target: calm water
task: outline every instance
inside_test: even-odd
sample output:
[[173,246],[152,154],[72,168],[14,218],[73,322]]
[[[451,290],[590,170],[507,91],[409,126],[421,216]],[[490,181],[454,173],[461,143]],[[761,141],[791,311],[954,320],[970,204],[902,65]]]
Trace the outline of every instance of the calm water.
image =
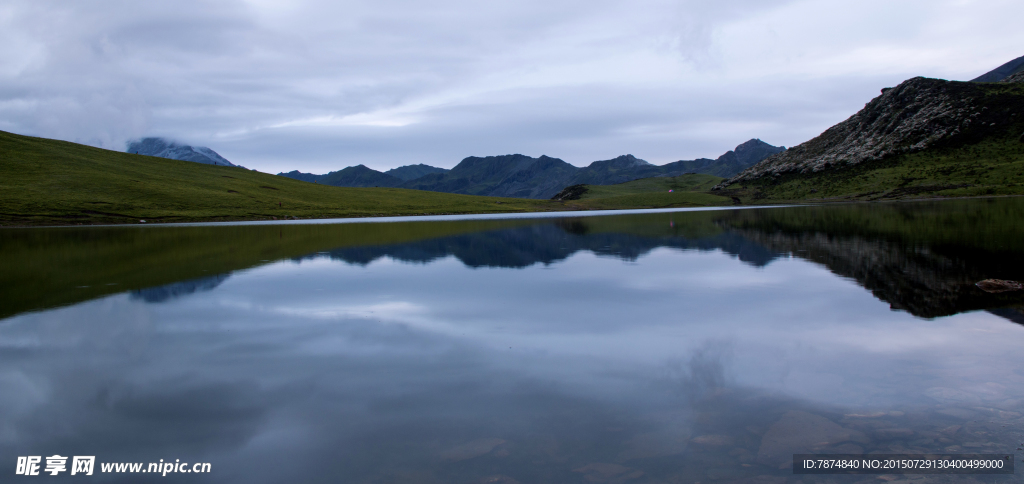
[[[0,481],[48,481],[50,476],[14,476],[17,455],[95,455],[98,462],[209,462],[212,473],[157,476],[97,473],[91,477],[59,475],[53,481],[456,483],[884,482],[873,476],[792,476],[793,452],[893,453],[912,452],[1015,453],[1019,468],[1024,434],[1024,291],[987,293],[973,284],[985,278],[1024,280],[1024,199],[960,201],[641,214],[572,218],[184,227],[67,228],[0,231]],[[915,482],[1017,482],[1019,476],[918,477]]]

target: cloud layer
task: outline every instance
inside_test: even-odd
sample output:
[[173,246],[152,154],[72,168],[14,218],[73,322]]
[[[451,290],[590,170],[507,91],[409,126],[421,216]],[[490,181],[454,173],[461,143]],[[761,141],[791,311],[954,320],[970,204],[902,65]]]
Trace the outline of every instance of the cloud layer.
[[154,135],[212,147],[233,162],[270,172],[295,169],[320,173],[359,163],[382,169],[419,162],[450,168],[465,156],[516,153],[556,156],[578,165],[627,153],[658,163],[703,156],[714,157],[751,137],[786,146],[802,142],[852,114],[882,88],[917,75],[967,80],[1023,54],[1024,34],[1015,24],[1024,6],[1011,1],[776,1],[599,0],[470,2],[459,0],[414,2],[394,1],[126,1],[68,2],[9,1],[0,6],[0,130],[75,141],[120,150],[130,138]]

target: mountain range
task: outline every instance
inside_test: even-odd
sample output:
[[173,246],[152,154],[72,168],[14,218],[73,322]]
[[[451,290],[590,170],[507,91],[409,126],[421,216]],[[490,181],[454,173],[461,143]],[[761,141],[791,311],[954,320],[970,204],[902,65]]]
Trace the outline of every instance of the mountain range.
[[224,166],[239,166],[232,163],[208,147],[195,147],[156,137],[148,137],[128,143],[126,152],[136,154],[201,163],[206,164]]
[[771,155],[786,150],[753,138],[715,159],[682,160],[662,165],[655,165],[631,155],[623,155],[612,159],[596,161],[585,167],[579,168],[560,159],[542,155],[537,158],[519,154],[482,157],[467,157],[450,170],[422,165],[410,165],[382,172],[360,165],[321,175],[293,171],[279,175],[305,181],[336,186],[357,187],[394,187],[463,194],[540,199],[550,198],[567,186],[579,184],[611,185],[654,176],[676,176],[688,173],[699,173],[725,177],[733,175]]

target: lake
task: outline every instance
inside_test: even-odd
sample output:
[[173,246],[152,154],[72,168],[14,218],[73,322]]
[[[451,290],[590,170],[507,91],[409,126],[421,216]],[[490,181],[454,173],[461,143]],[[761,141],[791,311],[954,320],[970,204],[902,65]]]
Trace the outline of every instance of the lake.
[[[532,483],[881,482],[877,476],[793,476],[793,453],[1007,453],[1020,463],[1024,433],[1024,291],[988,292],[975,284],[986,279],[1024,280],[1024,198],[929,202],[501,217],[439,217],[386,221],[306,222],[172,226],[0,229],[0,450],[3,481],[13,479],[17,456],[94,456],[95,476],[60,474],[13,480],[132,482]],[[157,462],[210,463],[209,473],[138,474],[101,472],[101,463]],[[1014,475],[995,476],[928,476],[927,482],[1016,482]]]

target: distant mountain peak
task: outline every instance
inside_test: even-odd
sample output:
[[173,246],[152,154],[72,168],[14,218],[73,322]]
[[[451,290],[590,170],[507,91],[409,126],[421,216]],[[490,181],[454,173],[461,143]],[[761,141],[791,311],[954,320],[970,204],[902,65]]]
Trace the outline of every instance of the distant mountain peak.
[[1024,71],[1024,56],[1021,56],[1006,63],[976,78],[971,80],[971,82],[996,82],[1001,81],[1017,73]]
[[587,168],[597,169],[604,168],[623,169],[641,167],[656,166],[646,161],[638,158],[630,154],[622,155],[612,159],[595,161],[591,163]]
[[149,137],[129,142],[125,152],[136,154],[215,165],[224,166],[237,166],[221,156],[212,149],[205,147],[194,147],[158,137]]
[[422,164],[407,165],[391,169],[383,173],[396,177],[404,181],[413,180],[427,175],[434,174],[444,173],[448,171],[447,169],[435,167],[420,163]]

